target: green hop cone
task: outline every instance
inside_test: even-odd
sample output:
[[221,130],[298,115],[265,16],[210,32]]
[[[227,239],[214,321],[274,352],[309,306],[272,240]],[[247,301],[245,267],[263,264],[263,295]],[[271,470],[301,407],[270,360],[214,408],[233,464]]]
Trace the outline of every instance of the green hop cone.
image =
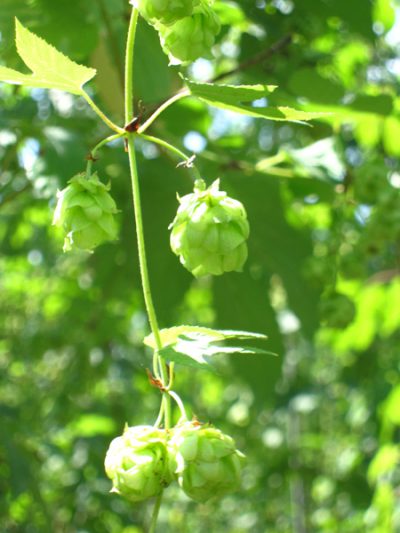
[[193,14],[178,21],[172,27],[159,25],[158,29],[162,46],[165,52],[169,56],[170,64],[174,65],[190,63],[201,57],[207,58],[211,57],[211,49],[219,32],[221,27],[218,16],[214,12],[206,3],[204,3],[194,8]]
[[170,242],[173,252],[178,255],[183,266],[197,278],[208,274],[219,275],[231,271],[241,271],[247,257],[247,246],[246,241],[249,235],[249,226],[245,210],[242,204],[238,201],[228,197],[226,192],[219,190],[219,180],[215,181],[207,190],[203,180],[198,180],[195,185],[194,192],[179,199],[180,204],[176,217],[170,226],[171,230]]
[[173,475],[166,445],[167,436],[165,431],[151,426],[138,426],[134,427],[126,427],[122,436],[116,438],[111,442],[105,458],[105,469],[107,476],[113,481],[113,487],[111,492],[115,492],[119,494],[133,502],[139,502],[158,495],[173,479]]
[[240,486],[242,461],[245,456],[237,450],[233,439],[216,428],[209,426],[202,426],[197,423],[188,422],[172,430],[172,436],[168,444],[170,454],[174,459],[174,470],[180,486],[189,497],[197,501],[202,502],[215,497],[221,497],[227,493],[237,490]]
[[131,0],[131,4],[136,7],[143,18],[149,23],[153,25],[161,24],[167,26],[173,24],[183,18],[190,16],[192,13],[195,2],[192,0]]
[[79,249],[90,251],[105,241],[115,240],[117,236],[117,226],[114,215],[118,212],[115,202],[108,191],[110,187],[100,182],[96,174],[91,175],[89,180],[84,173],[71,178],[67,187],[56,194],[58,199],[53,220],[54,225],[62,227],[65,231],[64,250]]

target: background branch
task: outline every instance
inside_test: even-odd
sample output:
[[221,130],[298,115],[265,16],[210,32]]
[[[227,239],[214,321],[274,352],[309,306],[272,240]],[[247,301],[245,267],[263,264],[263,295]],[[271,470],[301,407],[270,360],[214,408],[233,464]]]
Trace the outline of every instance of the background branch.
[[242,62],[236,67],[233,69],[222,73],[213,78],[209,83],[213,83],[219,81],[225,78],[246,70],[251,67],[259,64],[285,49],[292,41],[292,34],[288,34],[283,37],[274,43],[268,48],[264,50]]
[[[208,83],[212,83],[216,82],[252,67],[265,61],[274,55],[281,52],[283,50],[291,43],[293,38],[291,34],[288,34],[283,37],[271,45],[271,46],[242,62],[233,69],[220,74],[208,81]],[[152,109],[148,116],[150,116],[161,106],[170,100],[172,98],[170,97],[152,107]],[[177,96],[183,91],[181,90],[174,96]]]

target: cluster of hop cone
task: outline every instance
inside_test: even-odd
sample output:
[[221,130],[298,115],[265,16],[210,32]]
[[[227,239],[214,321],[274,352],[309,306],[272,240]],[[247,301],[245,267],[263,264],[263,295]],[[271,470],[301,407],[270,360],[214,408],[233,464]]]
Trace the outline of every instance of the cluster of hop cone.
[[169,57],[171,64],[187,64],[201,57],[210,57],[211,49],[220,30],[221,26],[218,16],[212,9],[212,0],[131,0],[131,4],[137,8],[142,17],[158,31],[163,50]]
[[[243,454],[237,450],[233,439],[210,425],[203,425],[196,421],[185,421],[170,429],[148,426],[126,427],[124,433],[112,441],[105,459],[106,473],[113,483],[113,491],[134,502],[139,502],[158,495],[175,480],[189,498],[202,502],[234,490],[239,486]],[[179,199],[180,204],[175,218],[170,226],[171,232],[170,241],[173,252],[178,255],[183,266],[195,276],[218,275],[231,271],[240,271],[247,257],[247,239],[250,231],[245,210],[240,202],[229,197],[226,192],[219,190],[219,179],[207,188],[203,180],[197,180],[193,192]],[[109,192],[109,187],[100,182],[96,174],[90,175],[81,174],[71,179],[67,187],[58,193],[58,199],[53,222],[63,229],[65,235],[64,250],[82,249],[91,251],[98,245],[108,240],[114,240],[118,233],[114,215],[118,212],[116,205]]]
[[151,426],[126,427],[123,435],[116,438],[111,442],[105,461],[105,471],[113,483],[112,491],[134,502],[143,501],[158,495],[175,480],[189,498],[201,502],[220,497],[238,488],[240,483],[243,454],[237,450],[233,439],[219,430],[208,425],[202,425],[196,421],[186,421],[171,429],[163,429]]
[[[196,277],[208,275],[220,275],[226,272],[241,271],[247,257],[247,241],[249,234],[249,226],[245,209],[241,202],[229,197],[226,192],[219,190],[219,179],[207,188],[203,180],[196,180],[193,193],[188,194],[179,199],[180,205],[175,218],[170,227],[171,231],[170,242],[172,251],[180,258],[181,264]],[[115,203],[108,191],[109,187],[100,182],[96,174],[87,177],[84,173],[71,179],[68,186],[58,193],[58,201],[54,216],[53,223],[63,228],[65,236],[64,250],[81,249],[91,251],[103,242],[116,239],[118,234],[118,228],[114,217],[118,210]]]

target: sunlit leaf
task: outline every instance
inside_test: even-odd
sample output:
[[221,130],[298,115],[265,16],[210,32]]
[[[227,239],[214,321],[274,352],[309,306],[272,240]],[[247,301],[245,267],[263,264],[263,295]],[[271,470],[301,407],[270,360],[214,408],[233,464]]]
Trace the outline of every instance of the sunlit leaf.
[[385,31],[389,31],[395,22],[396,14],[395,8],[393,0],[374,0],[373,15],[374,20],[382,25]]
[[[208,343],[226,340],[235,338],[242,339],[268,339],[265,335],[258,333],[244,331],[224,330],[217,330],[203,327],[182,325],[161,330],[160,335],[163,346],[166,346],[174,343],[182,336]],[[154,349],[156,349],[153,333],[144,339],[144,344]]]
[[15,70],[4,67],[0,67],[0,80],[8,83],[25,85],[29,87],[35,87],[53,89],[57,89],[79,95],[83,92],[82,86],[96,75],[96,70],[78,64],[71,60],[45,41],[27,29],[16,19],[16,43],[18,53],[26,65],[32,72],[32,74],[24,74]]
[[385,119],[383,129],[383,143],[385,150],[388,155],[398,157],[400,154],[400,145],[399,141],[400,135],[400,118],[394,116],[390,116]]
[[400,464],[400,449],[398,445],[392,444],[388,444],[381,447],[377,452],[371,462],[368,469],[368,478],[371,483],[376,483],[380,477],[393,471],[396,466]]
[[392,390],[385,402],[383,408],[383,416],[385,420],[391,424],[395,425],[400,426],[400,385]]
[[79,417],[79,418],[70,424],[69,428],[74,435],[78,437],[93,437],[97,435],[112,435],[116,428],[115,422],[112,418],[96,414],[86,414]]
[[[244,355],[261,354],[269,354],[276,355],[269,351],[257,347],[241,346],[217,346],[213,344],[216,342],[234,339],[264,339],[268,338],[262,334],[243,331],[221,330],[191,326],[180,326],[161,330],[161,339],[164,346],[159,352],[162,357],[169,362],[175,362],[186,366],[199,367],[203,368],[208,366],[214,356],[224,354],[240,354]],[[150,335],[144,339],[144,343],[154,349],[156,348],[153,335]]]
[[207,83],[203,84],[185,80],[189,88],[192,95],[196,96],[208,104],[212,106],[258,118],[262,118],[277,121],[306,121],[318,118],[325,113],[300,111],[287,106],[278,106],[272,107],[261,101],[259,105],[251,105],[251,102],[268,97],[277,87],[273,85],[259,85],[246,86],[222,85]]

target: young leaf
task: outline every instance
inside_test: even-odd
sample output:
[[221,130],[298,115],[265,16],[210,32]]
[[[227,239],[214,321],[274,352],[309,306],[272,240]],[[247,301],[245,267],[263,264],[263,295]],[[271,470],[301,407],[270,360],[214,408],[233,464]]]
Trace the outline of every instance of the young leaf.
[[250,102],[267,97],[278,87],[271,85],[237,86],[229,85],[220,85],[208,83],[203,84],[190,81],[186,79],[185,81],[192,95],[197,97],[212,106],[255,117],[278,121],[306,121],[318,118],[326,115],[326,113],[301,111],[285,106],[253,106]]
[[[243,331],[221,330],[192,326],[180,326],[161,330],[160,335],[164,347],[158,352],[167,362],[173,362],[187,366],[212,370],[210,364],[214,356],[222,354],[268,354],[277,355],[270,352],[256,347],[240,346],[215,346],[213,343],[229,339],[266,339],[267,337],[262,334]],[[145,344],[155,349],[154,336],[149,334],[144,340]]]
[[23,61],[32,72],[32,74],[26,74],[4,67],[0,67],[0,81],[34,87],[53,89],[57,89],[79,95],[83,93],[83,85],[95,76],[96,70],[78,64],[71,60],[41,38],[28,30],[16,19],[16,44],[18,53]]

